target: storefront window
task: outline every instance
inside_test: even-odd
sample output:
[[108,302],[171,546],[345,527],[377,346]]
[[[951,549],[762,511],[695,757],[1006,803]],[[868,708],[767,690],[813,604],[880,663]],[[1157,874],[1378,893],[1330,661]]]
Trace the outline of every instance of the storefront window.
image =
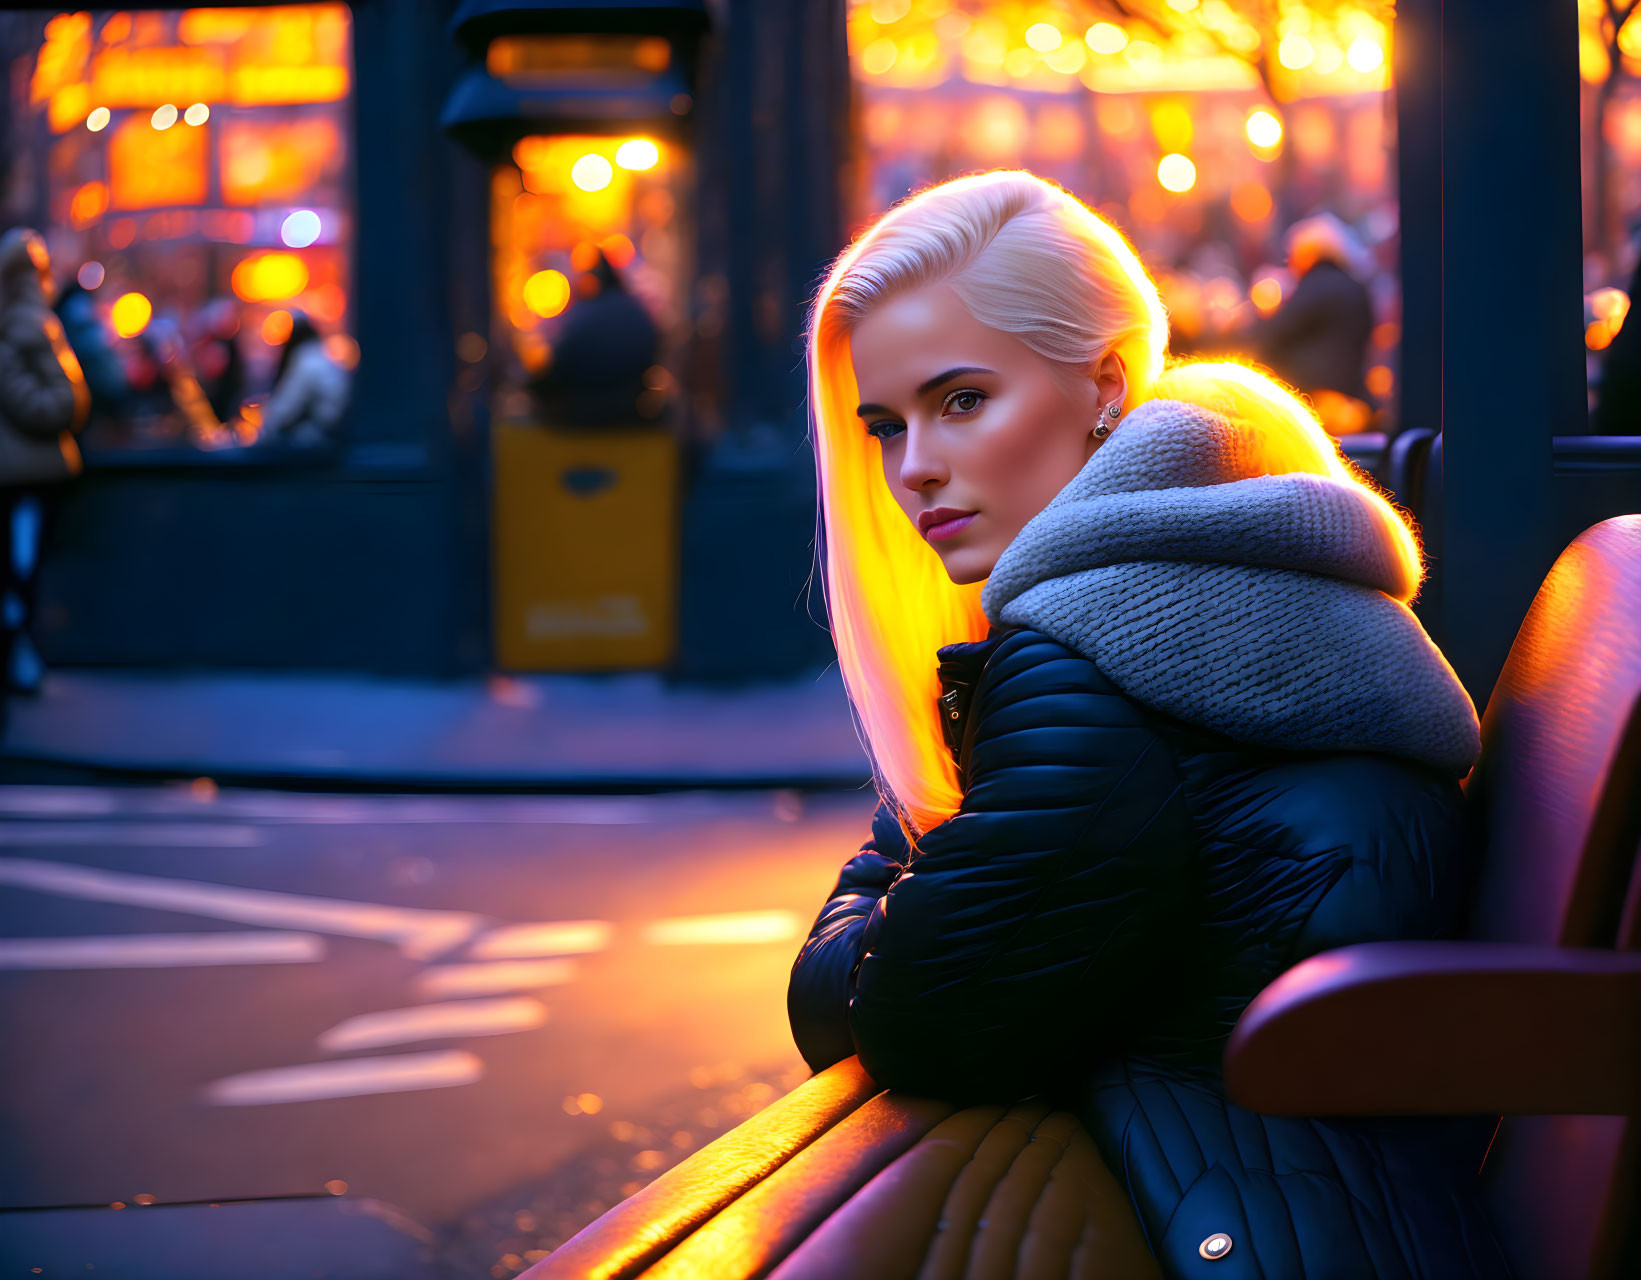
[[1283,238],[1293,224],[1315,214],[1333,215],[1350,233],[1353,275],[1371,291],[1375,321],[1356,393],[1322,415],[1341,434],[1383,424],[1393,401],[1400,330],[1390,4],[1158,0],[1113,6],[1085,0],[850,0],[847,36],[858,101],[856,184],[850,210],[858,221],[928,184],[967,172],[1021,166],[1061,184],[1126,232],[1155,276],[1170,311],[1173,350],[1245,354],[1260,326],[1297,287]]
[[691,156],[677,145],[643,136],[543,135],[522,138],[492,175],[493,363],[500,375],[498,417],[572,427],[670,422],[677,397],[677,362],[684,317],[684,290],[691,275],[683,193],[691,189]]
[[[88,452],[238,448],[264,441],[319,446],[336,440],[357,348],[352,338],[351,16],[343,3],[157,11],[91,11],[18,17],[7,30],[12,75],[5,210],[9,222],[33,224],[47,237],[66,332],[92,385],[93,413],[81,441]],[[324,394],[298,394],[292,374],[300,366],[314,372]]]

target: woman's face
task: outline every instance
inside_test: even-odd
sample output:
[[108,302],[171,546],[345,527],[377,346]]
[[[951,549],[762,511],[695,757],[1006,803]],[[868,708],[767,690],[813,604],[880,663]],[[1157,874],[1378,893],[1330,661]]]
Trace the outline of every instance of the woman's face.
[[[1016,337],[984,325],[969,313],[950,284],[938,283],[903,294],[871,311],[850,333],[851,358],[860,394],[859,429],[880,438],[884,476],[897,503],[938,553],[951,580],[960,585],[987,579],[1001,554],[1028,521],[1076,476],[1101,441],[1092,435],[1102,404],[1122,396],[1121,360],[1110,354],[1099,364],[1099,378],[1068,378],[1066,367],[1034,351]],[[941,528],[919,518],[940,508],[974,516]]]

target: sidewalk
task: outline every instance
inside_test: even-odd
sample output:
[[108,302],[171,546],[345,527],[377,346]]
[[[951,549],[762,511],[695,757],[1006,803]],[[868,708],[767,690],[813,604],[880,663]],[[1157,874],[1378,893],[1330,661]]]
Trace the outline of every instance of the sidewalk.
[[0,771],[43,765],[275,785],[575,790],[719,787],[857,787],[870,781],[869,763],[853,727],[836,664],[786,680],[726,688],[668,684],[660,673],[503,677],[440,682],[330,674],[113,672],[82,669],[49,672],[39,697],[11,699],[0,749]]

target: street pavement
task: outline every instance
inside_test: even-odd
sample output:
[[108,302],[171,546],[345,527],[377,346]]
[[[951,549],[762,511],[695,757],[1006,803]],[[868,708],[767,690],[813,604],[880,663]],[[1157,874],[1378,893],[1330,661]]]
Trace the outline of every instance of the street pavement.
[[0,788],[0,1036],[8,1061],[0,1124],[0,1207],[146,1205],[323,1194],[379,1200],[399,1210],[430,1240],[450,1275],[514,1275],[574,1230],[808,1076],[789,1036],[784,1000],[789,965],[839,869],[869,833],[871,792],[692,792],[627,796],[344,796],[229,790],[202,779],[191,785],[120,788],[21,786]]

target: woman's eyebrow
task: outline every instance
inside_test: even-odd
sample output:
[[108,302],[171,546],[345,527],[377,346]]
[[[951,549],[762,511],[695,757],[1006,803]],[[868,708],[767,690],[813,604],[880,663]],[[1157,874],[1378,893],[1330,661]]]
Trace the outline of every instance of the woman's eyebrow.
[[[969,374],[991,374],[996,372],[988,368],[968,366],[952,368],[922,383],[916,390],[916,396],[920,398],[941,385],[957,377]],[[857,407],[857,415],[863,417],[871,413],[892,413],[887,407],[876,404],[863,404]]]

